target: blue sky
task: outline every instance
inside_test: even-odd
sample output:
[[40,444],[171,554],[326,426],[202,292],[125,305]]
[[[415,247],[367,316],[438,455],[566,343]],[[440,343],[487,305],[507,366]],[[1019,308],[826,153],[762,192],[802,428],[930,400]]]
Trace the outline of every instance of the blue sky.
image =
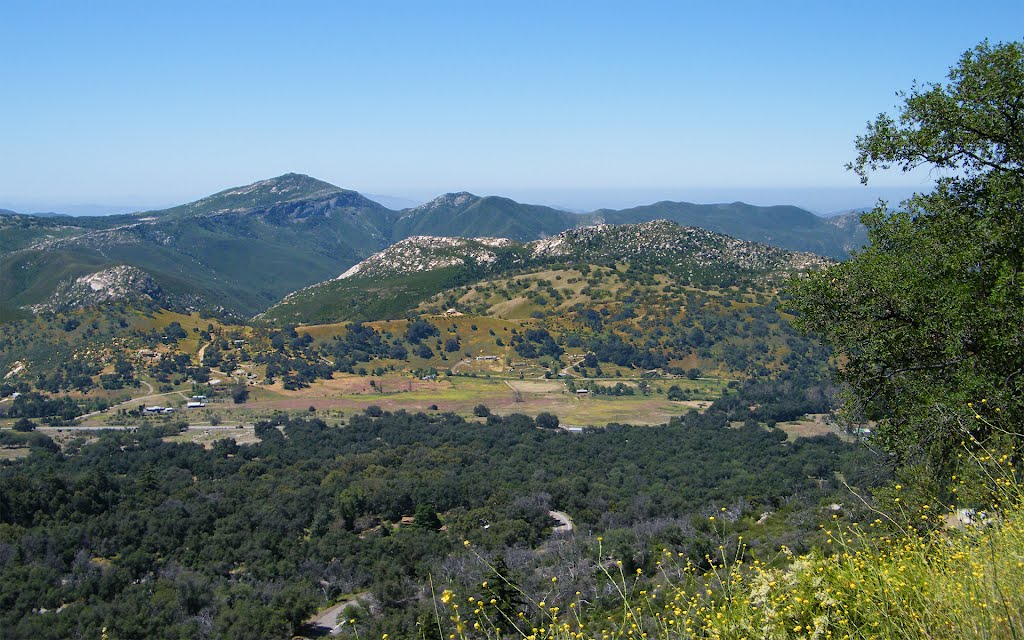
[[5,2],[0,5],[0,207],[56,208],[81,202],[139,207],[174,204],[292,170],[360,191],[422,199],[450,190],[496,193],[583,209],[669,199],[798,203],[822,211],[870,204],[875,196],[928,188],[928,174],[877,176],[878,191],[866,191],[842,165],[853,157],[853,140],[873,116],[896,105],[895,91],[920,81],[940,81],[961,53],[986,37],[995,42],[1020,39],[1024,2],[728,2],[357,2],[195,3]]

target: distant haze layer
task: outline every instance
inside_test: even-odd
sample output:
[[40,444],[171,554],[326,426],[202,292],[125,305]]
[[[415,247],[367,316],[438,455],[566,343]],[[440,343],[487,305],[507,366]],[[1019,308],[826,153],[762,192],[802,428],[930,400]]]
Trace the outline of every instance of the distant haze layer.
[[[742,202],[759,206],[794,205],[822,215],[832,213],[872,207],[882,198],[894,206],[916,191],[927,191],[932,185],[922,184],[915,187],[810,187],[806,188],[768,187],[679,187],[657,188],[565,188],[561,189],[485,187],[468,189],[474,193],[491,195],[500,194],[521,201],[531,202],[574,212],[587,212],[602,208],[627,208],[665,200],[701,203],[719,203]],[[180,198],[151,203],[110,204],[40,200],[36,201],[7,201],[0,199],[0,209],[29,213],[56,213],[74,216],[119,214],[159,209],[190,200],[191,196],[184,195]],[[447,191],[460,191],[461,187],[454,185],[435,190],[396,188],[359,189],[371,199],[396,210],[420,205]]]

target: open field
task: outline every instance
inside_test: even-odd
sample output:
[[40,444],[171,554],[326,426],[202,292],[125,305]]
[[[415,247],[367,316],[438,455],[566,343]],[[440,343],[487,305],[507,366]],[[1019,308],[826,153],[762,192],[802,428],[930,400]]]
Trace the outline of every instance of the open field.
[[[331,380],[318,381],[307,389],[285,391],[280,385],[254,390],[250,401],[241,407],[225,406],[232,415],[238,411],[250,412],[299,411],[314,407],[318,413],[360,411],[373,404],[387,410],[427,411],[435,404],[438,411],[453,412],[470,418],[476,405],[483,404],[496,414],[523,413],[529,415],[547,412],[557,414],[565,425],[602,426],[610,422],[650,425],[666,423],[670,418],[694,409],[701,410],[710,404],[710,400],[702,400],[721,389],[721,381],[664,380],[652,382],[652,387],[664,391],[671,384],[678,384],[699,394],[695,400],[680,402],[667,400],[662,392],[650,395],[577,397],[559,380],[533,379],[483,378],[455,376],[424,380],[401,374],[386,374],[382,376],[338,376]],[[635,387],[636,381],[624,379],[625,384]],[[614,384],[619,380],[600,382]]]
[[172,442],[197,443],[208,449],[212,448],[214,442],[225,439],[233,439],[238,445],[259,443],[259,439],[255,434],[255,429],[251,426],[241,426],[234,428],[209,428],[193,427],[178,435],[165,437],[163,441]]
[[0,461],[11,460],[15,460],[26,457],[30,454],[30,449],[27,447],[4,447],[0,449]]
[[[184,406],[194,392],[191,384],[162,385],[162,392],[149,377],[138,387],[111,392],[99,390],[90,395],[118,402],[106,410],[82,416],[71,429],[150,425],[230,426],[251,424],[271,417],[277,412],[313,412],[330,424],[342,424],[346,416],[375,405],[389,411],[450,412],[475,420],[474,409],[481,404],[497,415],[520,413],[533,416],[543,412],[555,414],[566,426],[604,426],[609,423],[658,425],[692,410],[703,411],[720,394],[730,380],[711,377],[638,378],[635,369],[608,365],[605,378],[574,378],[575,385],[607,388],[622,384],[635,392],[631,395],[575,394],[564,378],[544,378],[546,370],[532,361],[521,362],[508,355],[493,354],[496,359],[479,359],[474,355],[466,356],[468,349],[443,362],[457,373],[428,379],[409,373],[410,362],[382,360],[375,361],[377,375],[335,374],[331,380],[318,380],[305,389],[286,390],[282,383],[248,385],[249,397],[245,404],[233,404],[228,391],[212,394],[204,408],[188,409]],[[436,318],[443,335],[448,331],[474,336],[465,343],[476,340],[491,345],[491,350],[511,351],[494,345],[490,330],[499,336],[512,328],[506,321],[462,316]],[[799,435],[812,435],[829,429],[814,423],[793,423],[792,430]],[[174,413],[143,416],[134,413],[143,405],[175,408]],[[207,445],[219,438],[219,434],[190,433],[181,439]],[[673,385],[686,391],[685,401],[669,401],[666,394]],[[345,329],[339,325],[317,327],[321,339]],[[386,331],[402,331],[405,321],[389,321],[379,328]],[[567,353],[565,374],[580,357]],[[648,396],[639,392],[644,383],[650,389]],[[215,370],[212,375],[226,378]]]
[[812,437],[824,435],[831,433],[836,435],[841,439],[848,442],[855,442],[855,437],[846,433],[826,414],[810,414],[796,421],[779,422],[776,426],[786,432],[788,441],[792,442],[801,437]]
[[431,405],[437,405],[439,411],[448,411],[468,415],[477,404],[486,404],[494,409],[503,401],[511,404],[512,391],[499,380],[482,378],[442,377],[435,380],[422,380],[406,375],[387,375],[380,376],[337,376],[331,380],[319,380],[308,388],[289,392],[278,386],[257,391],[245,406],[251,410],[278,410],[293,411],[315,407],[317,411],[328,410],[360,411],[371,405],[377,405],[387,410],[428,411]]
[[[504,369],[504,363],[468,359],[458,371],[475,375],[442,376],[427,380],[402,372],[387,372],[381,375],[336,374],[333,379],[317,381],[307,388],[287,391],[280,383],[267,386],[251,384],[249,402],[235,405],[228,396],[211,397],[204,408],[186,409],[184,405],[192,392],[186,385],[164,393],[146,393],[152,386],[135,391],[142,395],[105,411],[92,414],[78,421],[75,428],[105,427],[121,425],[186,423],[194,426],[251,424],[281,411],[292,412],[313,410],[328,423],[342,423],[345,415],[362,411],[373,404],[387,410],[452,412],[474,419],[474,408],[482,404],[498,415],[521,413],[533,416],[545,411],[557,415],[563,424],[577,426],[603,426],[611,422],[645,425],[665,424],[670,418],[694,410],[703,411],[720,392],[728,381],[713,378],[689,379],[647,379],[651,392],[647,397],[639,393],[639,378],[605,378],[592,380],[597,386],[608,387],[621,383],[635,390],[632,396],[578,395],[569,391],[564,380],[543,378],[530,367],[515,370],[514,374],[493,369]],[[116,415],[118,408],[135,409],[142,404],[173,407],[178,410],[171,414],[144,417]],[[689,400],[669,401],[666,397],[668,387],[677,385],[693,394]],[[190,441],[208,443],[201,435],[189,434]]]

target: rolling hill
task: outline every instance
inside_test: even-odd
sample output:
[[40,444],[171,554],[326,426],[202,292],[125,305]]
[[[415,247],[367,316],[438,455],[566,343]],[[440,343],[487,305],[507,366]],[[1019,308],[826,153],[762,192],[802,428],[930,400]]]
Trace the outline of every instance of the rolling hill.
[[579,215],[539,205],[522,204],[506,198],[493,196],[483,197],[463,192],[446,194],[415,208],[404,210],[395,225],[393,235],[396,240],[418,235],[471,237],[494,236],[525,242],[550,235],[556,234],[585,222]]
[[654,204],[621,210],[598,210],[588,216],[595,222],[606,222],[612,224],[629,224],[649,221],[653,219],[666,219],[685,226],[699,227],[745,240],[767,244],[795,251],[809,252],[842,260],[852,251],[867,243],[866,231],[858,224],[844,226],[794,206],[779,206],[759,207],[739,202],[724,204],[699,204],[663,201]]
[[683,227],[671,221],[660,220],[632,225],[602,225],[568,230],[549,238],[523,243],[494,238],[472,239],[424,236],[406,239],[352,267],[338,277],[295,292],[259,316],[266,321],[281,323],[316,323],[400,317],[430,297],[449,289],[503,274],[514,274],[555,265],[628,265],[633,269],[654,273],[667,273],[683,282],[705,285],[726,286],[735,284],[779,282],[790,274],[827,264],[829,260],[813,254],[791,252],[775,247],[749,242],[694,227]]

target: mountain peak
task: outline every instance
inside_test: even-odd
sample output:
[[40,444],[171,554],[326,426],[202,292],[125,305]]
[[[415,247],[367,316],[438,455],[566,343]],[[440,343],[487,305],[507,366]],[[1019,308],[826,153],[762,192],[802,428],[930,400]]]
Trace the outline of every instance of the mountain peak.
[[318,199],[337,194],[355,194],[328,183],[303,174],[287,173],[277,177],[261,180],[247,185],[230,188],[193,202],[157,212],[147,212],[146,215],[158,214],[159,217],[190,217],[241,213],[287,203]]
[[437,197],[430,201],[412,209],[411,212],[424,212],[431,211],[443,208],[453,207],[460,208],[472,204],[482,198],[467,191],[446,193]]
[[251,184],[226,190],[210,196],[207,200],[219,197],[243,197],[247,196],[264,197],[272,197],[278,200],[291,200],[299,198],[308,198],[341,191],[339,187],[304,174],[292,173],[287,173],[280,176],[255,182]]

